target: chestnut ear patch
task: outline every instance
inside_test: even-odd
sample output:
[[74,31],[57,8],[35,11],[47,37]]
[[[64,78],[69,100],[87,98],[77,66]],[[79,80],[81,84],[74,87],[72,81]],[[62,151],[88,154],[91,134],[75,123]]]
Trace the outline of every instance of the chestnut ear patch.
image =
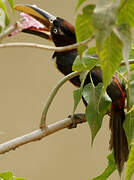
[[69,28],[72,32],[73,33],[75,33],[75,29],[74,26],[65,20],[64,19],[63,24],[64,26]]

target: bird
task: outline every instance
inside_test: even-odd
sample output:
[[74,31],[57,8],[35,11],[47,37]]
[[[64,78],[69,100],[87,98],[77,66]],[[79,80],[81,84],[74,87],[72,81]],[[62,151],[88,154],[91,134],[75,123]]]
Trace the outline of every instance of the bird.
[[[115,73],[112,78],[112,79],[109,85],[107,86],[106,91],[112,102],[110,110],[110,121],[109,125],[111,132],[111,136],[109,144],[110,148],[113,152],[115,162],[118,172],[121,173],[125,162],[128,160],[129,150],[128,143],[124,128],[123,129],[123,124],[125,120],[125,114],[124,110],[125,106],[126,91],[124,86],[119,79]],[[38,7],[34,5],[24,4],[15,4],[15,9],[24,13],[30,16],[43,25],[42,27],[37,27],[33,25],[23,29],[22,32],[32,34],[43,38],[52,41],[56,47],[71,45],[76,43],[75,27],[67,21],[59,17],[57,17]],[[72,50],[67,50],[63,52],[54,52],[53,56],[56,60],[56,65],[58,69],[62,74],[67,75],[73,72],[72,67],[76,57],[77,57],[78,53],[77,48]],[[94,67],[87,75],[86,80],[85,78],[84,86],[91,82],[90,76],[95,86],[103,82],[102,71],[100,67]],[[77,87],[81,86],[80,76],[76,76],[69,81]],[[84,103],[87,107],[87,103],[83,98]]]

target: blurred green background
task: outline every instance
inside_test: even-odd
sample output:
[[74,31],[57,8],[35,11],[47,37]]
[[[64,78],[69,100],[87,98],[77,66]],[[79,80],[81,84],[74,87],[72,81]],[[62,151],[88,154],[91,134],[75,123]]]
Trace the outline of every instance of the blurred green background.
[[[9,170],[13,171],[16,176],[25,177],[29,180],[46,179],[65,180],[72,179],[83,180],[90,179],[102,173],[107,164],[106,156],[109,154],[109,139],[110,133],[108,125],[109,121],[106,117],[103,122],[103,126],[100,131],[95,140],[93,147],[91,149],[91,134],[87,123],[80,125],[75,129],[70,130],[65,129],[45,138],[38,142],[28,144],[8,153],[0,156],[0,172]],[[43,50],[26,48],[9,48],[5,49],[1,49],[0,70],[0,117],[1,121],[0,132],[0,143],[4,142],[10,139],[32,131],[38,128],[43,105],[51,89],[63,76],[55,67],[54,63],[51,59],[53,52]],[[76,88],[68,82],[62,88],[57,95],[49,111],[47,122],[52,123],[65,118],[72,113],[73,105],[73,100],[72,91]],[[60,0],[56,1],[52,0],[41,0],[37,1],[33,0],[16,0],[14,4],[19,3],[35,4],[47,11],[55,15],[63,18],[74,24],[76,15],[75,8],[77,0],[70,0],[66,1]],[[17,41],[34,42],[46,44],[50,44],[50,43],[38,37],[22,33],[13,37],[4,40],[4,42],[15,42]],[[119,177],[116,171],[108,180],[118,180]],[[84,105],[81,103],[77,111],[78,112],[84,112]],[[92,3],[96,1],[88,1]]]

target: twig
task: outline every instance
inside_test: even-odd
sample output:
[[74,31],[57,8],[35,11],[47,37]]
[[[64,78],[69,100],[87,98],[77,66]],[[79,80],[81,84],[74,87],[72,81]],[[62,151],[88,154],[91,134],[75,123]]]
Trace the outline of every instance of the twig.
[[117,73],[119,77],[121,77],[127,84],[128,82],[128,81],[123,74],[118,71],[115,73]]
[[61,47],[57,47],[45,45],[33,43],[21,42],[8,43],[0,44],[0,48],[15,47],[27,47],[36,48],[49,50],[59,52],[67,51],[75,49],[82,45],[86,45],[90,42],[95,38],[95,35],[92,36],[92,37],[88,39],[78,43],[71,45]]
[[3,40],[5,38],[11,33],[15,30],[16,30],[17,26],[17,22],[16,24],[11,26],[2,33],[0,35],[0,40]]
[[21,19],[21,20],[17,22],[13,25],[11,26],[2,33],[0,35],[0,41],[9,36],[13,31],[17,30],[21,32],[22,31],[21,26],[22,21],[23,23],[23,19]]
[[36,130],[32,132],[19,137],[13,139],[6,142],[2,144],[0,144],[0,154],[3,154],[12,150],[15,150],[16,148],[28,143],[33,142],[40,140],[45,137],[56,132],[65,128],[67,128],[73,123],[74,119],[77,124],[86,122],[85,115],[86,114],[76,114],[74,117],[68,118],[65,119],[60,121],[47,126],[47,127],[44,131],[40,129]]
[[[130,59],[128,60],[129,64],[134,64],[134,59]],[[120,65],[122,65],[120,66],[126,65],[125,61],[122,61]]]
[[74,77],[78,76],[81,72],[73,72],[68,75],[62,78],[56,85],[52,90],[49,96],[48,97],[48,98],[44,106],[41,119],[40,128],[44,128],[45,130],[46,124],[46,116],[49,108],[57,92],[62,85],[67,81],[73,78]]

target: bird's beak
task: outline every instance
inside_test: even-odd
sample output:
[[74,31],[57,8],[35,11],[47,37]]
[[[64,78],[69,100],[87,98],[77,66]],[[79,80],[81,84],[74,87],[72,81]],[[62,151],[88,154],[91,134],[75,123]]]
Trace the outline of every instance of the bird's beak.
[[22,12],[27,15],[33,18],[32,19],[33,21],[34,19],[34,23],[32,23],[30,22],[31,20],[29,17],[27,20],[27,24],[28,22],[29,21],[29,26],[25,27],[24,27],[22,31],[28,33],[36,35],[42,37],[46,39],[51,40],[51,32],[50,32],[53,22],[56,18],[56,17],[41,9],[34,5],[20,4],[16,5],[15,4],[15,9]]

